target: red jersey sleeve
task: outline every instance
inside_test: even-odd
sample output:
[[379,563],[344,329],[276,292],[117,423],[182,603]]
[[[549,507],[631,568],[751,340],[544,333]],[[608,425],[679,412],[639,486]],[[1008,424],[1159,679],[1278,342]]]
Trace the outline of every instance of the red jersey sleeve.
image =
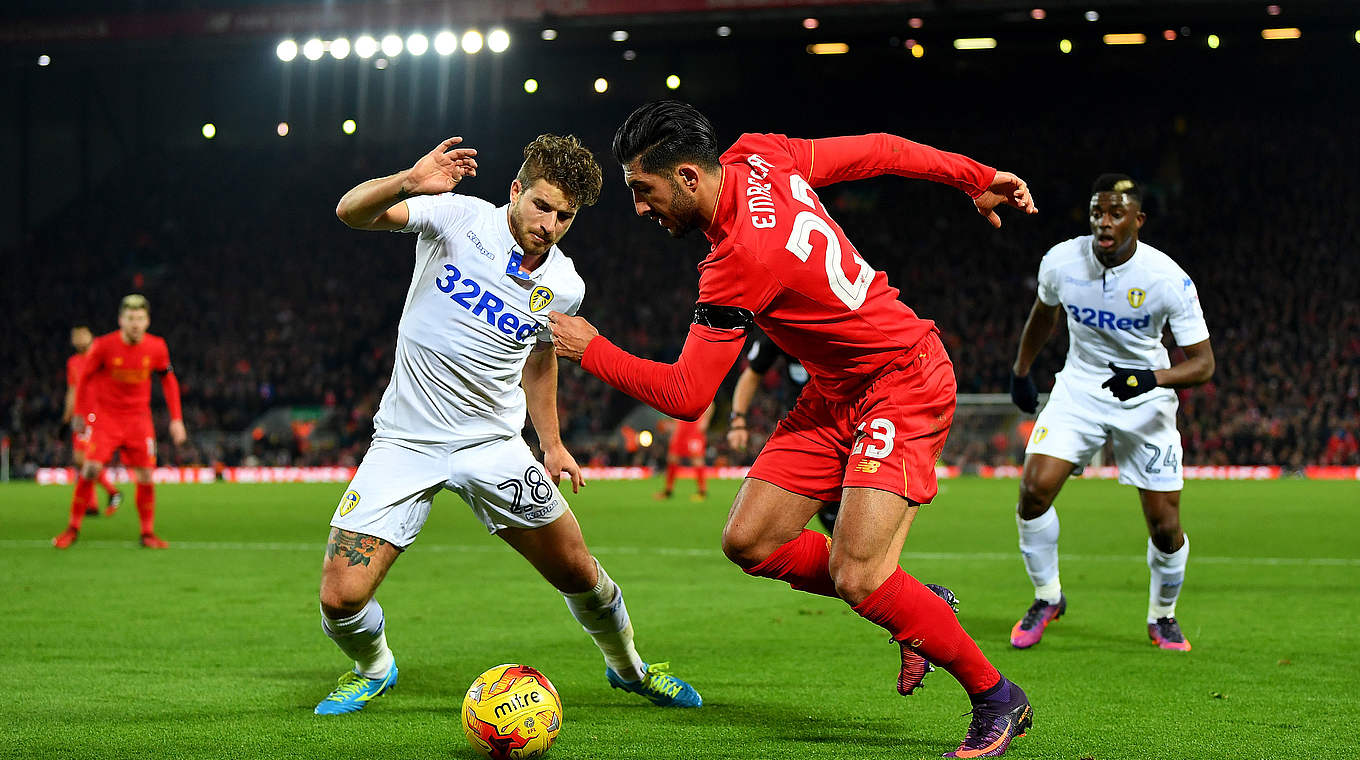
[[66,384],[70,387],[74,387],[78,385],[79,381],[79,368],[83,354],[74,354],[68,358],[66,366]]
[[740,354],[745,344],[745,330],[715,328],[692,323],[686,342],[676,363],[668,364],[642,359],[626,352],[602,336],[595,337],[588,345],[580,363],[584,369],[610,385],[668,415],[690,422],[701,417],[712,401],[723,379]]
[[863,135],[810,139],[791,138],[781,135],[744,135],[732,148],[752,152],[777,149],[792,157],[796,170],[814,187],[888,174],[933,181],[952,186],[975,198],[990,186],[997,170],[960,154],[943,151],[890,134],[875,133]]
[[[95,339],[92,344],[90,349],[85,355],[84,361],[80,364],[75,383],[76,391],[73,408],[82,409],[81,397],[88,397],[91,385],[90,380],[97,371],[102,367],[107,355],[106,344],[102,339]],[[90,407],[86,403],[84,407]]]
[[161,386],[171,420],[182,420],[182,409],[179,383],[171,365],[168,350],[168,346],[162,338],[158,345],[157,355],[154,364],[155,371],[161,374]]

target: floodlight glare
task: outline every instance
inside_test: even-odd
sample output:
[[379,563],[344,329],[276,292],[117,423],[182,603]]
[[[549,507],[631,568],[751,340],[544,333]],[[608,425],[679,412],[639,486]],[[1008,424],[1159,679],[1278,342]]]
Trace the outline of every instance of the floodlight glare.
[[611,40],[615,42],[626,42],[629,38],[629,33],[625,30],[614,30],[610,36]]
[[646,448],[650,447],[654,441],[654,434],[649,430],[643,430],[638,433],[637,438],[639,446]]
[[278,43],[276,50],[276,55],[281,61],[288,62],[294,60],[298,53],[298,45],[293,39],[286,39]]
[[925,53],[925,49],[923,45],[917,44],[910,48],[912,57],[919,59],[924,57]]
[[1097,22],[1100,18],[1100,13],[1094,10],[1085,12],[1084,17],[1088,22]]
[[406,38],[406,50],[412,55],[419,56],[425,54],[429,48],[429,40],[424,34],[418,33],[413,33]]
[[367,59],[374,55],[379,50],[379,44],[372,36],[365,34],[356,39],[353,46],[354,51],[360,58]]
[[352,119],[346,119],[341,126],[343,132],[347,135],[351,135],[355,133],[357,129],[357,123]]
[[995,38],[987,37],[982,37],[978,38],[958,38],[953,41],[954,48],[958,50],[971,50],[994,49],[997,45]]
[[1206,43],[1210,49],[1217,49],[1220,44],[1220,39],[1218,35],[1214,34],[1207,35]]
[[1071,41],[1067,39],[1062,39],[1059,43],[1059,48],[1061,53],[1066,54],[1071,53],[1073,46]]
[[461,46],[464,52],[468,54],[476,54],[483,48],[483,36],[476,30],[469,30],[462,35]]
[[596,79],[594,82],[594,91],[601,94],[607,91],[609,85],[608,80],[602,77]]
[[673,73],[666,78],[665,82],[668,89],[673,90],[678,89],[681,83],[681,78]]
[[552,41],[558,38],[558,34],[557,30],[550,28],[546,28],[541,31],[540,36],[543,41]]
[[436,53],[442,56],[446,56],[450,55],[457,50],[458,42],[457,36],[451,31],[445,30],[440,32],[435,36],[433,44]]
[[38,57],[37,62],[38,66],[43,67],[50,65],[51,59],[49,55],[43,54]]
[[302,50],[304,57],[312,61],[318,60],[324,55],[325,47],[323,41],[318,38],[311,38],[303,45]]
[[348,39],[344,37],[338,37],[330,43],[330,53],[332,57],[338,60],[346,58],[351,53],[351,45]]
[[803,28],[809,30],[816,30],[819,26],[819,19],[812,17],[803,18],[802,24]]
[[731,35],[732,31],[731,27],[724,25],[717,27],[716,32],[717,36],[722,37],[727,37]]
[[487,46],[491,52],[496,53],[504,52],[510,46],[510,35],[503,29],[499,28],[491,31],[487,37]]
[[403,46],[402,40],[398,35],[392,34],[385,35],[381,42],[381,49],[384,55],[390,58],[398,55],[402,52]]
[[201,132],[204,138],[210,140],[214,138],[216,134],[216,126],[210,122],[202,125]]
[[285,121],[279,122],[276,128],[276,132],[280,137],[284,137],[288,135],[290,130],[290,125]]
[[524,81],[523,87],[525,92],[529,94],[533,94],[537,92],[539,87],[539,84],[537,80],[533,78],[529,78]]

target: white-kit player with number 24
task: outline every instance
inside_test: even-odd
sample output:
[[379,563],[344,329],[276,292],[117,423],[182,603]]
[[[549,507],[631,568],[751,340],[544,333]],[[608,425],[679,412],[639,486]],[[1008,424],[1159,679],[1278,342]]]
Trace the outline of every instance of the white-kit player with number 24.
[[[1093,184],[1089,217],[1091,234],[1057,244],[1044,256],[1040,268],[1037,298],[1023,330],[1011,380],[1011,397],[1024,412],[1035,412],[1038,392],[1028,373],[1035,358],[1065,312],[1070,340],[1065,366],[1057,376],[1048,403],[1038,417],[1027,447],[1017,510],[1020,551],[1035,589],[1035,600],[1011,632],[1011,645],[1025,649],[1039,642],[1048,624],[1065,613],[1067,604],[1058,573],[1059,522],[1053,502],[1067,478],[1109,440],[1115,453],[1120,483],[1137,486],[1149,534],[1147,558],[1150,574],[1147,634],[1160,648],[1187,651],[1191,648],[1174,615],[1190,548],[1179,519],[1183,454],[1175,419],[1178,401],[1173,389],[1201,385],[1210,379],[1216,366],[1195,284],[1169,256],[1137,238],[1145,219],[1140,186],[1125,174],[1104,174]],[[1187,358],[1173,366],[1161,339],[1167,326]]]
[[[451,192],[461,180],[476,175],[476,150],[459,147],[461,137],[447,139],[406,171],[362,183],[345,194],[336,210],[340,219],[355,229],[400,231],[417,234],[414,270],[399,326],[392,377],[374,419],[375,439],[333,515],[319,592],[323,630],[355,664],[314,711],[324,715],[356,712],[397,683],[398,670],[386,640],[384,614],[374,595],[394,560],[413,542],[427,519],[434,496],[443,489],[457,493],[488,528],[521,554],[565,597],[567,607],[603,652],[609,683],[665,706],[699,706],[702,700],[690,685],[640,658],[621,591],[587,549],[578,522],[554,484],[566,472],[575,493],[584,482],[580,468],[561,442],[557,412],[557,362],[545,325],[549,309],[576,313],[584,297],[584,283],[557,244],[582,208],[597,201],[602,173],[592,154],[573,136],[540,135],[524,149],[525,160],[510,188],[509,204],[502,206]],[[545,461],[540,465],[521,436],[527,411],[539,438]]]

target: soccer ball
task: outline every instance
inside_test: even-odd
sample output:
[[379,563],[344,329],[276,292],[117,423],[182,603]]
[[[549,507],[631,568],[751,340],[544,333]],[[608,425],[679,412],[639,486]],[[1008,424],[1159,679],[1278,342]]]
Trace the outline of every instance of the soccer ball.
[[547,752],[560,731],[562,720],[562,705],[556,689],[539,670],[525,665],[505,664],[490,668],[475,679],[464,698],[461,713],[462,723],[466,737],[473,748],[491,760],[526,760],[540,757]]

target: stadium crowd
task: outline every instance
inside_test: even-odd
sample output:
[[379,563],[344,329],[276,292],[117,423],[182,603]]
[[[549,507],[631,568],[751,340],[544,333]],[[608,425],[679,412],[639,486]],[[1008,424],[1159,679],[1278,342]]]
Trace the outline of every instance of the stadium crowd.
[[[975,217],[966,199],[939,185],[884,178],[827,188],[821,194],[866,259],[885,271],[915,311],[938,322],[955,365],[960,393],[1004,393],[1021,326],[1033,301],[1039,258],[1050,245],[1085,232],[1089,182],[1103,170],[1125,171],[1146,182],[1148,220],[1141,237],[1169,253],[1197,282],[1218,362],[1213,382],[1181,394],[1181,423],[1188,464],[1360,465],[1360,269],[1347,260],[1360,245],[1359,192],[1345,168],[1360,165],[1360,144],[1307,122],[1194,123],[1168,118],[1163,126],[1082,130],[1059,119],[1041,126],[1023,147],[985,130],[876,125],[1016,171],[1029,180],[1042,213],[1031,220],[1010,216],[997,232]],[[16,474],[69,462],[69,436],[60,426],[68,329],[83,322],[99,334],[115,329],[117,300],[130,291],[150,297],[153,333],[166,337],[182,387],[189,445],[160,444],[163,463],[353,464],[367,447],[373,413],[389,374],[397,321],[410,276],[410,237],[350,231],[333,216],[334,203],[356,180],[402,168],[429,146],[369,146],[337,162],[333,153],[205,147],[145,158],[112,173],[91,197],[80,199],[4,255],[8,328],[0,334],[0,407]],[[588,285],[583,314],[620,345],[657,359],[672,358],[684,339],[696,293],[695,265],[707,249],[699,235],[691,237],[689,256],[631,213],[607,156],[608,134],[584,135],[605,165],[606,191],[597,207],[583,213],[563,244]],[[650,452],[631,450],[616,430],[634,403],[564,362],[558,396],[565,437],[583,462],[618,465],[647,460]],[[501,204],[517,163],[518,145],[481,146],[485,169],[467,191]],[[952,441],[945,456],[962,465],[1013,463],[1020,449],[1002,435],[984,445]],[[751,430],[769,430],[793,398],[793,389],[772,374],[752,409]],[[1035,379],[1045,391],[1065,352],[1065,335],[1055,335],[1035,366]],[[286,407],[308,424],[262,424],[265,413]],[[710,439],[718,452],[726,409],[722,405]],[[164,409],[157,392],[153,405],[164,437]],[[1259,134],[1292,134],[1289,141],[1261,141]]]

